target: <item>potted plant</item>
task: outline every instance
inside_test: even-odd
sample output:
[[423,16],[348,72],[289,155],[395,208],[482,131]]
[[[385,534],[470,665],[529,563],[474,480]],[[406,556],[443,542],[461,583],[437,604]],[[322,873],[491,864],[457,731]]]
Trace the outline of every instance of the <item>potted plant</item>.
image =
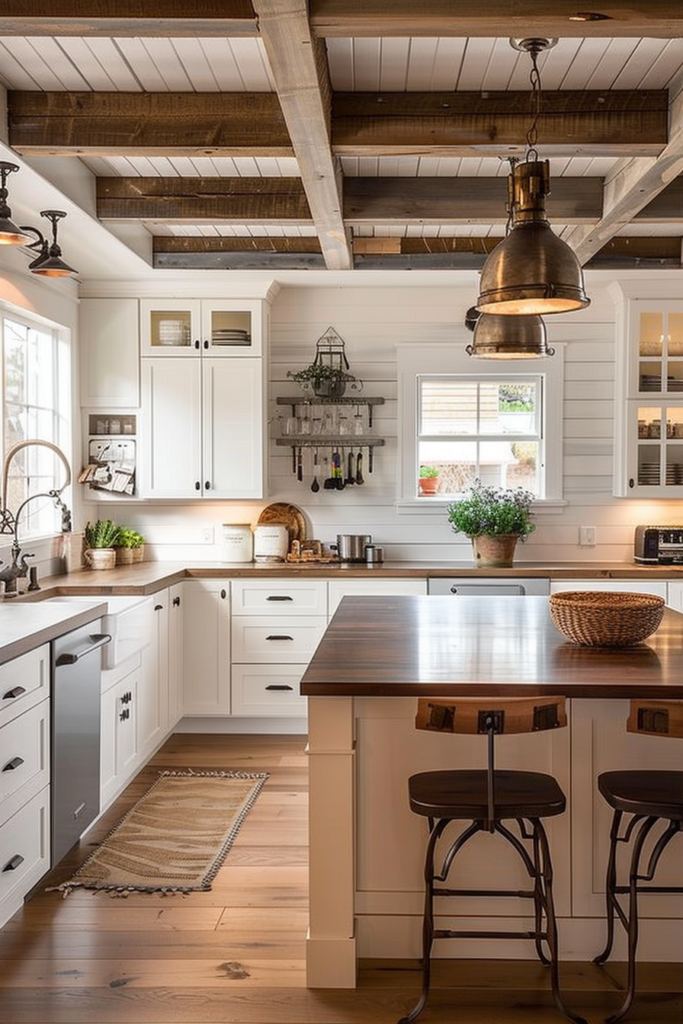
[[419,471],[419,478],[418,483],[420,496],[432,496],[437,493],[439,481],[439,471],[437,467],[430,465],[421,465]]
[[115,542],[120,528],[110,519],[105,520],[98,520],[93,524],[88,522],[84,529],[84,538],[86,547],[84,555],[87,564],[94,569],[105,569],[114,568],[116,564]]
[[484,485],[480,479],[476,479],[465,497],[447,506],[447,516],[454,532],[462,532],[472,540],[475,562],[476,566],[512,566],[517,540],[524,540],[536,527],[531,520],[534,495],[521,487],[508,489]]
[[116,555],[116,565],[131,564],[133,561],[134,539],[137,535],[136,531],[123,527],[119,527],[116,534],[113,544]]
[[311,390],[316,396],[327,398],[341,398],[344,394],[348,384],[356,391],[360,391],[363,385],[362,381],[340,367],[334,366],[329,363],[315,362],[297,371],[287,371],[287,377],[299,383],[304,391]]
[[144,551],[145,537],[135,530],[130,530],[131,538],[131,548],[133,555],[133,562],[140,562],[144,560]]

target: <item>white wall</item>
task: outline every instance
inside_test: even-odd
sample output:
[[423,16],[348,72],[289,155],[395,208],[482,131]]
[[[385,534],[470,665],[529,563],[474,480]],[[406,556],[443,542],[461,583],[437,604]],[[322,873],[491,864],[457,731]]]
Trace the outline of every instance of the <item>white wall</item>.
[[[299,395],[299,388],[286,378],[286,370],[306,365],[314,356],[316,339],[331,325],[344,338],[352,372],[364,380],[367,394],[385,396],[386,404],[376,409],[376,432],[386,438],[386,446],[375,451],[375,470],[363,487],[349,487],[342,492],[311,492],[310,454],[303,484],[299,484],[291,470],[291,453],[271,440],[269,501],[295,502],[306,514],[310,536],[332,542],[338,532],[369,532],[388,558],[472,563],[468,541],[452,533],[441,507],[396,508],[397,414],[396,352],[399,345],[423,342],[465,345],[472,339],[462,321],[476,294],[472,275],[451,275],[446,287],[440,274],[434,287],[413,284],[406,273],[398,286],[387,285],[383,276],[373,288],[367,278],[349,277],[349,284],[340,285],[338,274],[329,286],[308,283],[303,273],[294,285],[284,284],[272,306],[269,384],[271,421],[288,409],[274,405],[276,396]],[[683,503],[671,500],[645,502],[612,497],[613,397],[615,370],[615,304],[608,288],[615,275],[597,271],[586,275],[592,305],[585,311],[546,318],[550,343],[566,342],[563,467],[565,507],[538,514],[536,531],[518,551],[517,562],[548,563],[575,561],[632,561],[633,526],[645,522],[681,522]],[[129,503],[124,514],[121,504],[99,503],[85,507],[88,517],[109,515],[137,528],[148,537],[153,558],[211,560],[220,556],[220,523],[255,521],[265,502],[207,502],[183,505]],[[656,275],[658,293],[674,299],[680,292],[681,274]],[[597,527],[596,547],[579,547],[580,525]],[[652,293],[654,277],[643,274],[644,295]]]

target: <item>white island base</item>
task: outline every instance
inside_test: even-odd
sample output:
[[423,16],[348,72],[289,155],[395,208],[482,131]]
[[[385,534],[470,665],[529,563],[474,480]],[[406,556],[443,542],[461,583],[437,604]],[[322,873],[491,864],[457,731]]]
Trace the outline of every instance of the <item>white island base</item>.
[[[406,778],[417,771],[485,765],[485,741],[479,737],[434,735],[414,730],[416,697],[309,697],[310,839],[310,921],[307,942],[307,985],[312,988],[354,988],[358,958],[409,959],[420,958],[426,822],[409,811]],[[627,700],[575,699],[568,702],[569,728],[550,733],[498,737],[498,765],[553,773],[568,797],[567,813],[546,822],[554,865],[554,886],[561,955],[563,960],[591,961],[604,945],[604,880],[611,812],[597,792],[595,780],[601,771],[619,768],[682,768],[682,741],[626,734]],[[683,959],[683,895],[652,894],[640,898],[641,918],[638,960],[680,963]],[[481,834],[460,857],[458,886],[525,888],[528,884],[520,861],[499,837]],[[463,898],[457,918],[449,914],[450,927],[515,930],[528,926],[528,900]],[[433,956],[536,959],[532,941],[496,940],[436,940]],[[678,836],[660,861],[657,883],[683,885],[683,850]],[[613,960],[626,960],[625,931],[617,925]]]

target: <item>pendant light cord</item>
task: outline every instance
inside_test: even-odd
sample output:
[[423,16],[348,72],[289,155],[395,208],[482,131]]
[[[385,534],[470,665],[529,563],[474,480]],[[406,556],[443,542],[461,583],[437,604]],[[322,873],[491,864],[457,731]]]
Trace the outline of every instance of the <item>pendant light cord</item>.
[[540,50],[533,46],[529,50],[532,66],[529,77],[532,89],[532,104],[533,120],[526,134],[527,150],[525,157],[527,161],[540,159],[537,149],[538,135],[538,123],[541,111],[542,91],[540,74],[537,61]]

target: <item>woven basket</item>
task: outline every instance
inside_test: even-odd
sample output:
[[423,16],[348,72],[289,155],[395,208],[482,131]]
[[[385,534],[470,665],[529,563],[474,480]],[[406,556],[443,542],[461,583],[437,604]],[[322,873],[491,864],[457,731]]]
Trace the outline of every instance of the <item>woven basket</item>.
[[555,594],[549,598],[550,615],[555,626],[574,643],[585,646],[618,647],[634,645],[643,641],[659,627],[664,611],[664,598],[655,595],[629,592],[574,591]]

